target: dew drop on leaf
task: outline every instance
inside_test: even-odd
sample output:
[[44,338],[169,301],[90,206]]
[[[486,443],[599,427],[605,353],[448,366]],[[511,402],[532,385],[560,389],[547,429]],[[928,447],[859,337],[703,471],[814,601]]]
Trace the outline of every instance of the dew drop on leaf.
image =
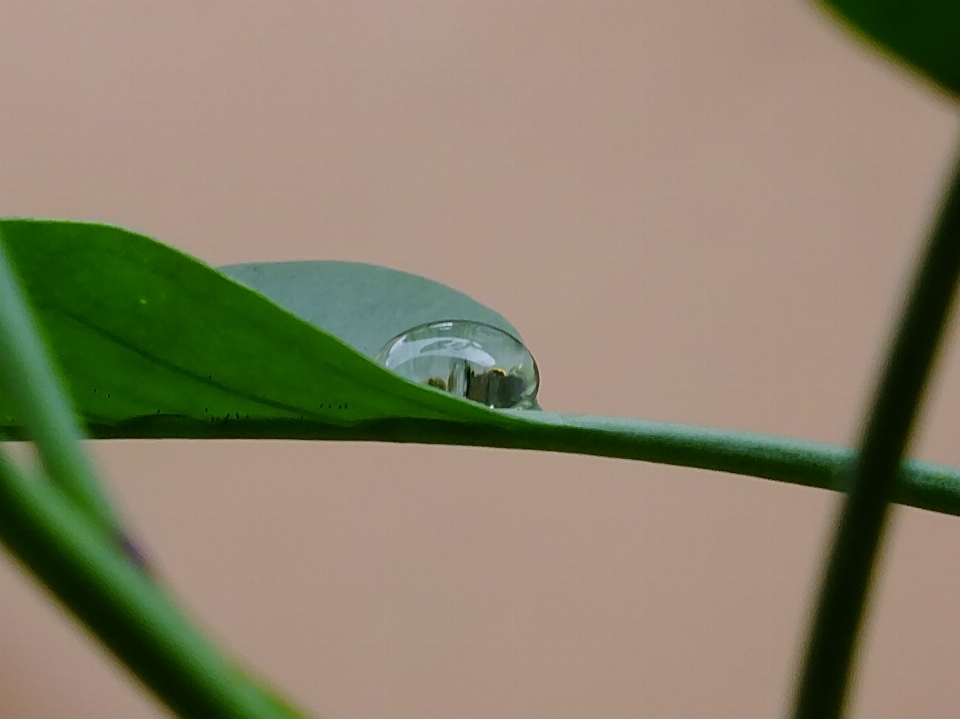
[[375,357],[375,361],[409,380],[430,386],[493,408],[534,409],[539,383],[538,367],[531,353],[518,339],[498,328],[479,322],[464,320],[444,320],[421,325],[408,330],[389,341]]

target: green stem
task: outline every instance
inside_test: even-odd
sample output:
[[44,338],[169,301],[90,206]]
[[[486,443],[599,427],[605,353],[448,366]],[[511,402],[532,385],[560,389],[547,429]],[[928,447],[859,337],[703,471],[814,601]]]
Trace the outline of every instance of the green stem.
[[137,565],[103,540],[101,531],[75,509],[55,485],[27,478],[0,452],[0,541],[30,571],[112,651],[135,675],[178,715],[187,719],[290,719],[301,715],[241,673],[193,628],[155,582],[138,569]]
[[836,719],[843,711],[851,667],[888,511],[888,503],[894,495],[901,462],[921,404],[926,384],[951,307],[960,270],[960,167],[958,163],[938,221],[915,278],[864,429],[859,453],[851,471],[850,490],[841,512],[812,627],[794,713],[795,719]]
[[30,438],[36,443],[39,455],[50,478],[103,530],[122,543],[127,543],[119,521],[89,461],[77,443],[83,436],[74,412],[60,389],[61,383],[41,341],[38,326],[27,305],[7,258],[3,238],[0,234],[0,386],[9,397],[21,418]]
[[[91,423],[90,430],[94,438],[275,439],[362,441],[478,446],[547,451],[636,460],[733,473],[843,492],[848,488],[848,469],[855,455],[850,448],[768,435],[651,421],[533,412],[502,426],[440,420],[396,419],[368,421],[345,427],[304,420],[239,420],[228,424],[162,417],[135,419],[111,425]],[[937,512],[960,516],[960,468],[907,459],[902,466],[902,481],[897,484],[894,496],[895,502]],[[6,429],[12,437],[20,437],[16,428]]]

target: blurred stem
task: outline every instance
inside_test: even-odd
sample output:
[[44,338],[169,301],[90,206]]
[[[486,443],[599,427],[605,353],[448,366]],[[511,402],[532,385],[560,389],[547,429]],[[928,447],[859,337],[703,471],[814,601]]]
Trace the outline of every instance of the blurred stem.
[[0,232],[0,386],[9,397],[37,450],[47,474],[92,521],[125,547],[129,542],[91,464],[78,443],[83,436],[73,410],[61,389],[61,383],[43,345],[37,323],[25,301],[17,279],[7,258],[5,245]]
[[852,467],[849,492],[841,511],[834,541],[825,572],[800,681],[794,715],[795,719],[836,719],[844,709],[848,680],[891,499],[895,491],[900,465],[920,408],[927,381],[951,307],[960,270],[960,167],[959,163],[944,199],[939,219],[918,268],[865,425],[858,455]]
[[291,719],[302,715],[236,669],[198,633],[154,581],[138,569],[137,565],[103,540],[101,532],[64,497],[55,485],[28,478],[7,459],[0,447],[0,541],[152,691],[178,715],[187,719]]

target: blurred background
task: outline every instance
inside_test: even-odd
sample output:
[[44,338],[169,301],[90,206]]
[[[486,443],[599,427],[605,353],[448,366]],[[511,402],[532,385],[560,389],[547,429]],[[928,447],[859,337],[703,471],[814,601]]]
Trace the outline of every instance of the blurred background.
[[[862,46],[813,5],[799,0],[239,2],[0,0],[0,214],[99,220],[142,231],[212,263],[323,258],[379,263],[440,280],[499,310],[518,327],[541,366],[543,407],[701,424],[846,444],[854,441],[889,325],[952,159],[958,132],[954,108]],[[226,647],[325,718],[776,717],[786,709],[836,495],[754,479],[622,461],[501,450],[346,443],[119,441],[90,446],[112,489],[177,595]],[[853,717],[954,717],[960,704],[960,519],[900,507],[895,513],[861,664]],[[0,714],[10,718],[137,719],[166,714],[5,555],[0,558]],[[913,455],[960,466],[960,360],[949,343]]]

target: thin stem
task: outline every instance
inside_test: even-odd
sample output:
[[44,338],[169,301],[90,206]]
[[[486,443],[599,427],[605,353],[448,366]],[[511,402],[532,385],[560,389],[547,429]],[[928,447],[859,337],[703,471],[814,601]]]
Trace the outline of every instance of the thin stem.
[[29,479],[8,460],[0,448],[0,541],[30,571],[118,657],[135,675],[178,715],[187,719],[287,719],[302,716],[289,705],[236,669],[197,631],[151,579],[139,570],[135,563],[104,541],[102,533],[66,499],[55,485]]
[[[90,423],[91,436],[100,439],[134,438],[145,439],[276,439],[361,441],[475,446],[546,451],[626,459],[712,470],[838,491],[846,491],[854,451],[847,447],[745,432],[643,420],[532,412],[509,424],[499,425],[407,418],[364,421],[346,427],[308,420],[240,420],[226,424],[170,417],[141,418],[112,424]],[[901,469],[902,481],[897,484],[893,501],[927,510],[960,516],[960,468],[906,459]],[[6,428],[11,438],[23,438],[17,428]]]
[[38,452],[48,475],[92,521],[123,544],[130,544],[122,532],[120,523],[89,461],[77,443],[83,436],[74,412],[60,388],[61,382],[40,338],[38,326],[24,299],[17,279],[7,258],[4,242],[0,233],[0,387],[9,397],[30,437],[36,444]]
[[926,384],[951,307],[960,270],[960,167],[958,163],[938,220],[916,275],[864,429],[859,453],[851,472],[850,491],[843,506],[825,573],[799,685],[794,715],[798,719],[836,719],[844,709],[848,680],[888,512],[888,504],[894,495],[901,462],[922,401]]

